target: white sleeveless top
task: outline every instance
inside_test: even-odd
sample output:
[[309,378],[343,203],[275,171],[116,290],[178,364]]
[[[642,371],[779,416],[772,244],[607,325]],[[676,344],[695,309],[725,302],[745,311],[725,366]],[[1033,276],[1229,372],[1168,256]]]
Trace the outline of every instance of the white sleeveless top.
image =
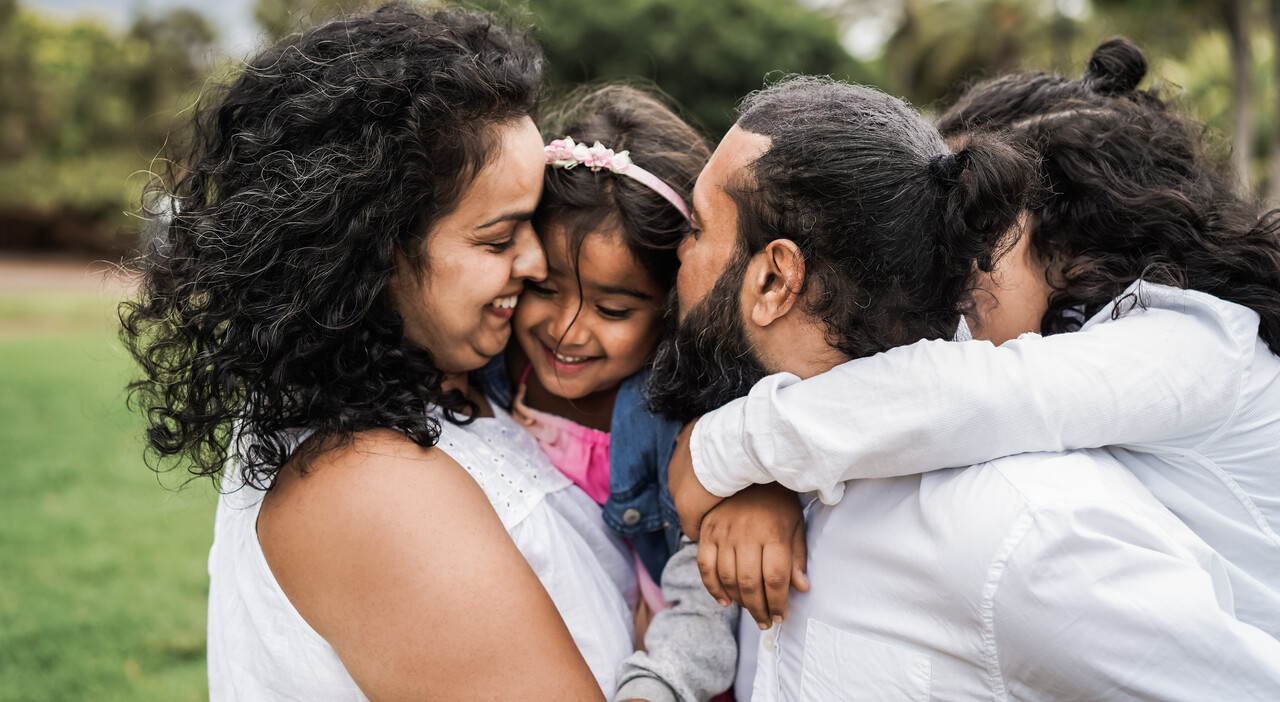
[[[613,698],[617,666],[633,651],[632,610],[637,594],[635,576],[625,544],[603,524],[600,507],[551,466],[532,438],[498,407],[495,415],[460,427],[444,421],[438,447],[462,466],[479,484],[514,541],[550,595],[607,698]],[[209,564],[208,670],[211,701],[240,700],[366,700],[331,647],[298,613],[274,579],[257,539],[256,523],[263,492],[242,485],[234,461],[228,467],[218,507]]]

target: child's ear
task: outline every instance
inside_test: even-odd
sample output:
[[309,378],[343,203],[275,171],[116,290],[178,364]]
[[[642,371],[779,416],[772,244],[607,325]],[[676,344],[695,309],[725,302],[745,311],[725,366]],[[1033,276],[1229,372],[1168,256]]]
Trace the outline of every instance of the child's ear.
[[748,268],[744,293],[744,304],[750,320],[759,327],[766,327],[786,315],[797,304],[803,287],[805,272],[804,258],[795,242],[787,239],[779,239],[771,242],[755,257]]

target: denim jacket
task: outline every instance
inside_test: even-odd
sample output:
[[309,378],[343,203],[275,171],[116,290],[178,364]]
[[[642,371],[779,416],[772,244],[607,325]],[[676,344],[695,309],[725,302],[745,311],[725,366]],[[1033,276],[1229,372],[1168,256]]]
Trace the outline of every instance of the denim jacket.
[[[647,410],[644,395],[648,374],[647,367],[625,379],[620,386],[615,402],[611,421],[610,454],[610,495],[603,507],[603,519],[608,526],[631,541],[641,561],[655,582],[660,582],[664,566],[678,548],[681,532],[679,519],[667,483],[667,466],[674,451],[676,438],[682,426],[678,421],[652,414]],[[473,373],[473,379],[493,400],[510,409],[512,397],[503,357],[499,355],[483,368]]]

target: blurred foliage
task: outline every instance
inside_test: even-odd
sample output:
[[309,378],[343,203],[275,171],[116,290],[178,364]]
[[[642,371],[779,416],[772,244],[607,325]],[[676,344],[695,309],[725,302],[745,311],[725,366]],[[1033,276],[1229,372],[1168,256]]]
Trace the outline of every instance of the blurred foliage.
[[[534,23],[548,58],[548,80],[554,92],[584,81],[648,78],[670,94],[713,139],[729,127],[735,101],[770,78],[791,72],[827,74],[876,85],[930,111],[944,108],[972,82],[1004,72],[1033,68],[1079,75],[1092,47],[1111,34],[1126,33],[1147,50],[1153,79],[1213,127],[1210,137],[1221,149],[1251,156],[1247,166],[1251,184],[1280,198],[1280,123],[1277,119],[1276,62],[1280,0],[594,0],[462,0],[471,6],[498,12],[515,24]],[[185,114],[211,75],[224,79],[242,56],[212,60],[218,40],[211,24],[195,9],[137,12],[125,30],[112,30],[94,21],[53,19],[16,0],[0,0],[0,232],[5,232],[4,210],[80,213],[115,231],[127,223],[123,211],[133,209],[146,170],[167,144],[180,140]],[[270,41],[342,12],[376,4],[367,0],[255,0],[252,13]],[[841,43],[873,19],[881,43],[854,59]]]
[[[129,224],[124,213],[135,205],[143,178],[129,176],[147,169],[166,141],[179,109],[190,104],[207,76],[216,35],[208,21],[196,11],[180,7],[158,15],[140,15],[123,34],[90,20],[66,22],[48,18],[10,0],[0,0],[0,208],[42,213],[53,218],[66,211],[91,218],[100,224],[96,237],[71,243],[72,247],[103,254],[117,248],[115,233]],[[7,237],[19,238],[6,218],[0,225]]]
[[652,80],[677,101],[716,139],[734,123],[734,101],[763,86],[767,74],[799,73],[822,74],[868,83],[879,82],[877,74],[853,58],[841,44],[837,26],[829,17],[789,0],[620,0],[586,3],[576,0],[535,0],[514,4],[501,0],[480,0],[479,5],[519,18],[526,16],[536,25],[548,59],[548,80],[553,87],[570,86],[581,82],[639,77]]
[[[616,0],[588,2],[581,0],[470,0],[465,4],[495,13],[515,25],[532,24],[547,56],[547,79],[552,91],[589,81],[643,78],[655,83],[682,105],[712,136],[718,137],[732,125],[734,101],[762,86],[766,74],[802,73],[831,75],[861,82],[878,82],[876,74],[849,55],[841,43],[836,23],[827,15],[790,0]],[[344,11],[378,5],[367,0],[256,0],[254,17],[273,40]]]

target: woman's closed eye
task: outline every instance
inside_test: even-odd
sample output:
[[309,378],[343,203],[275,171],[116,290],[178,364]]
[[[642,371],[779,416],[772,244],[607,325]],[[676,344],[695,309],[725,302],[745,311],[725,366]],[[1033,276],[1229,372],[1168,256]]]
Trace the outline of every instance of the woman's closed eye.
[[487,242],[483,244],[493,253],[503,253],[511,249],[515,244],[515,238],[514,236],[495,242]]

